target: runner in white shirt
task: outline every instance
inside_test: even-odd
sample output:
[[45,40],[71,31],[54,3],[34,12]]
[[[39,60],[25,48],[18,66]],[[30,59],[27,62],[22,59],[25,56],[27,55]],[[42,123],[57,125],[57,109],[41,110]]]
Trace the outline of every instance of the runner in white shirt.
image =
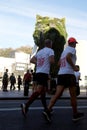
[[36,100],[39,95],[41,95],[41,100],[45,110],[46,108],[47,110],[46,100],[45,96],[46,90],[48,79],[49,74],[50,70],[50,66],[53,62],[54,64],[54,52],[52,48],[51,50],[52,46],[52,41],[48,39],[46,40],[45,41],[45,47],[37,52],[37,54],[31,58],[30,62],[36,64],[36,76],[37,88],[36,92],[35,92],[30,96],[28,101],[25,103],[21,104],[23,116],[24,115],[25,117],[28,110],[28,108],[34,100]]
[[72,46],[67,46],[65,50],[63,52],[60,59],[61,65],[60,64],[60,69],[58,73],[59,75],[62,74],[74,74],[74,72],[72,66],[68,63],[66,58],[68,53],[71,53],[72,55],[72,61],[74,65],[76,62],[76,52],[75,48],[71,47]]
[[46,112],[45,110],[46,119],[49,121],[51,121],[51,118],[50,111],[54,105],[57,100],[58,99],[59,99],[63,92],[66,87],[70,88],[69,89],[70,94],[71,98],[69,99],[71,99],[71,103],[73,111],[73,119],[71,120],[76,121],[82,118],[85,115],[82,113],[78,112],[77,107],[76,95],[75,88],[76,84],[76,80],[75,76],[74,71],[78,71],[78,69],[75,64],[76,62],[76,49],[75,51],[76,44],[77,42],[75,38],[71,37],[70,39],[69,37],[68,44],[68,45],[64,50],[61,55],[60,60],[58,64],[60,65],[60,68],[58,74],[58,80],[56,92],[54,96],[52,98],[48,106],[48,110]]
[[36,69],[36,73],[42,73],[49,74],[50,66],[49,58],[50,56],[54,56],[54,51],[50,48],[46,47],[42,49],[35,55],[35,57],[37,60]]
[[76,77],[76,96],[79,96],[80,94],[80,90],[79,81],[81,80],[80,76],[81,77],[80,69],[79,65],[75,65],[77,66],[79,70],[74,72]]

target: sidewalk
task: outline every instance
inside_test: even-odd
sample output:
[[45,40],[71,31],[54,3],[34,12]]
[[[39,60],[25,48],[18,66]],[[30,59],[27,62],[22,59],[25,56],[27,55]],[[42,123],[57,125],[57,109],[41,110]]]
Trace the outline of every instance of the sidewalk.
[[[2,92],[4,91],[0,90],[0,100],[8,100],[15,99],[13,100],[17,99],[20,99],[21,100],[29,98],[29,97],[32,93],[32,89],[29,90],[29,96],[24,96],[24,94],[23,89],[19,91],[17,90],[11,90],[13,91],[8,90],[8,92]],[[76,98],[81,99],[87,99],[87,94],[86,90],[83,90],[82,88],[80,95]],[[65,90],[62,96],[61,95],[61,99],[69,99],[70,97],[68,90]],[[54,95],[50,94],[47,93],[46,97],[49,98]]]

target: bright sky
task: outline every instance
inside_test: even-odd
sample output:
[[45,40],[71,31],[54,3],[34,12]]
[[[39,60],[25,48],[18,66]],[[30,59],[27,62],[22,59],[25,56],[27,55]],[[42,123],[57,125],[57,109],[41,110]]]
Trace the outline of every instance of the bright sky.
[[34,41],[32,36],[35,28],[36,19],[36,15],[38,14],[42,16],[46,16],[60,18],[66,17],[66,29],[69,37],[70,36],[76,37],[77,40],[87,40],[87,0],[0,0],[0,48],[7,48],[9,47],[16,48],[18,47],[27,45],[32,46],[34,45]]

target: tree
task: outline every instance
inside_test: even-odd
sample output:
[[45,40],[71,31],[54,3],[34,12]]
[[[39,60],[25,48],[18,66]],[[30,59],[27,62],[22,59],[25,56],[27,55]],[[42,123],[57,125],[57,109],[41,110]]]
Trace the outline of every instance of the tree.
[[56,18],[43,17],[38,15],[36,17],[36,23],[35,30],[33,36],[35,44],[39,47],[39,49],[43,48],[44,46],[44,40],[48,38],[52,40],[53,44],[53,47],[52,47],[55,53],[55,65],[52,65],[50,69],[50,73],[52,73],[54,77],[57,75],[58,67],[57,68],[57,63],[64,48],[64,44],[66,43],[67,34],[65,26],[65,18],[60,19]]
[[21,51],[25,53],[30,54],[32,53],[32,47],[28,46],[22,46],[22,47],[14,49],[12,48],[8,48],[0,49],[0,56],[6,57],[10,57],[11,53],[12,52]]
[[11,51],[12,53],[13,49],[11,48],[6,48],[4,49],[0,49],[0,56],[7,57],[9,57]]

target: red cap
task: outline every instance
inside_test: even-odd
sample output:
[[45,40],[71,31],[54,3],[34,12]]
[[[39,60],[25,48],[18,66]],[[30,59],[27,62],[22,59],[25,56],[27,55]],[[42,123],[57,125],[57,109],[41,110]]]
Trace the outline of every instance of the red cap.
[[68,39],[68,44],[72,43],[76,43],[77,44],[78,43],[75,38],[71,37]]

